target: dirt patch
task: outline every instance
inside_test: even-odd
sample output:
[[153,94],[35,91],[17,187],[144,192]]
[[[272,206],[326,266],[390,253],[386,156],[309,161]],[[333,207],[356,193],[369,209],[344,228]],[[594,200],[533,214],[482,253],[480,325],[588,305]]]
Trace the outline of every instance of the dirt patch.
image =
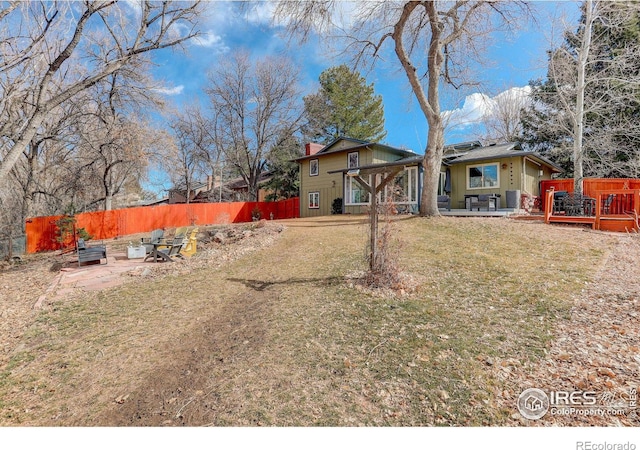
[[195,326],[163,350],[166,355],[165,364],[154,369],[135,391],[123,394],[114,399],[113,406],[95,420],[94,425],[108,424],[112,426],[197,426],[215,423],[217,415],[223,411],[237,408],[238,404],[230,404],[232,398],[222,393],[231,381],[227,376],[227,368],[244,364],[259,351],[267,331],[266,320],[275,297],[269,292],[250,291],[227,303],[216,315]]

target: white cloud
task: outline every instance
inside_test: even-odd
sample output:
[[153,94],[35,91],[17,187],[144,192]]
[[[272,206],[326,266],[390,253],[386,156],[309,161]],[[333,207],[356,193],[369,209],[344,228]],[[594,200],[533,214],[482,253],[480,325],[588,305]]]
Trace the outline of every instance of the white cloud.
[[184,85],[179,85],[172,88],[158,88],[152,89],[156,92],[165,95],[171,96],[175,95],[179,95],[183,92],[184,88]]
[[484,94],[478,93],[473,93],[465,98],[464,102],[462,107],[452,110],[444,111],[442,114],[443,118],[448,125],[454,128],[460,128],[472,125],[481,121],[487,112],[491,110],[491,105],[492,99]]
[[195,45],[200,47],[211,48],[215,49],[221,53],[225,53],[229,51],[229,47],[225,44],[221,36],[220,36],[210,31],[203,34],[192,39],[191,42]]
[[263,1],[252,5],[247,11],[245,15],[246,19],[249,23],[260,25],[271,25],[273,19],[273,15],[275,10],[275,3],[268,1]]
[[480,123],[496,109],[497,109],[499,104],[507,102],[524,106],[531,91],[530,85],[522,87],[514,87],[500,93],[493,97],[480,93],[474,93],[466,97],[462,107],[442,112],[443,118],[450,128],[463,128]]

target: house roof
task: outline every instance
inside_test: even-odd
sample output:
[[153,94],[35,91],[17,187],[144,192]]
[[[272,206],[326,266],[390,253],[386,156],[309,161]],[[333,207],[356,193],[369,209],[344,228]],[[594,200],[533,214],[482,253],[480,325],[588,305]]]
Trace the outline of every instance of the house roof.
[[[190,190],[193,191],[207,187],[207,183],[205,182],[195,181],[191,183],[191,185]],[[178,183],[180,184],[175,185],[168,190],[168,191],[173,192],[182,192],[186,191],[186,184],[183,182]]]
[[460,163],[474,162],[499,158],[525,156],[537,161],[549,167],[555,172],[562,172],[562,169],[554,163],[536,152],[525,151],[521,149],[520,144],[512,142],[513,143],[496,144],[483,147],[475,147],[465,152],[461,152],[445,155],[444,162],[448,165],[452,165]]
[[[241,177],[239,177],[228,181],[224,183],[224,187],[234,190],[243,189],[248,188],[248,183]],[[263,183],[269,181],[273,176],[272,171],[263,171],[258,178],[258,183]]]
[[[384,149],[391,153],[395,154],[402,157],[416,156],[415,152],[394,147],[383,144],[371,142],[345,137],[339,137],[328,144],[316,153],[312,155],[306,155],[293,160],[291,161],[301,161],[311,159],[315,159],[324,155],[334,154],[362,149],[366,148],[371,149],[375,147]],[[354,144],[347,147],[335,149],[336,144],[342,141],[347,141]]]

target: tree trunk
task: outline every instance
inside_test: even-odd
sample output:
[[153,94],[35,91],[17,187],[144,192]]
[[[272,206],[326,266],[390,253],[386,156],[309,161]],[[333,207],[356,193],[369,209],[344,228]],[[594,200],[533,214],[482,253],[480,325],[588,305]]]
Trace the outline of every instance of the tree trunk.
[[577,194],[582,194],[583,188],[583,159],[584,155],[583,146],[584,120],[584,107],[586,83],[586,68],[588,61],[595,12],[592,0],[586,0],[585,7],[585,22],[584,33],[579,52],[577,56],[577,73],[576,100],[576,106],[574,122],[574,139],[573,148],[574,170],[574,192]]
[[437,197],[441,168],[444,144],[444,130],[442,126],[430,126],[429,131],[429,141],[423,161],[424,172],[423,183],[423,188],[421,194],[420,216],[436,216],[440,215],[437,203]]

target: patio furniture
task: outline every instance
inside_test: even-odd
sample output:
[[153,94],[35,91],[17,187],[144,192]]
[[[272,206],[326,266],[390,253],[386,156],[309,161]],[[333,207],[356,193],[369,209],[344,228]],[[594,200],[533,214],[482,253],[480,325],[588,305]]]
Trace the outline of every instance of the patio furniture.
[[569,193],[563,198],[562,203],[565,214],[569,216],[591,216],[595,215],[595,199],[584,195],[572,193]]
[[449,196],[447,195],[439,195],[437,198],[437,205],[440,210],[440,208],[444,208],[451,212],[451,200]]
[[605,200],[603,204],[603,213],[606,214],[610,214],[611,212],[611,206],[616,196],[616,194],[609,194],[607,198]]
[[141,238],[141,244],[146,248],[146,255],[152,252],[154,248],[154,243],[158,242],[163,238],[164,234],[164,230],[160,229],[152,230],[151,236],[148,238]]
[[564,204],[564,200],[568,193],[567,191],[556,191],[554,193],[553,214],[562,213],[566,212],[565,211]]
[[77,242],[78,266],[80,267],[82,263],[98,261],[100,264],[102,259],[105,259],[105,264],[108,264],[107,257],[106,246],[102,245],[91,246],[87,246],[84,239],[80,238]]
[[157,242],[153,244],[153,250],[146,257],[143,261],[147,261],[149,258],[153,258],[153,262],[157,263],[159,259],[164,262],[174,262],[174,257],[183,257],[180,255],[180,251],[182,248],[183,242],[183,238],[174,238],[171,243],[163,242]]
[[186,238],[186,242],[184,242],[180,251],[180,255],[191,256],[196,253],[198,228],[192,228],[187,234]]
[[486,208],[487,211],[497,211],[499,198],[496,194],[475,194],[473,195],[465,195],[465,200],[469,206],[469,210],[473,211],[476,207],[479,212],[481,208]]

